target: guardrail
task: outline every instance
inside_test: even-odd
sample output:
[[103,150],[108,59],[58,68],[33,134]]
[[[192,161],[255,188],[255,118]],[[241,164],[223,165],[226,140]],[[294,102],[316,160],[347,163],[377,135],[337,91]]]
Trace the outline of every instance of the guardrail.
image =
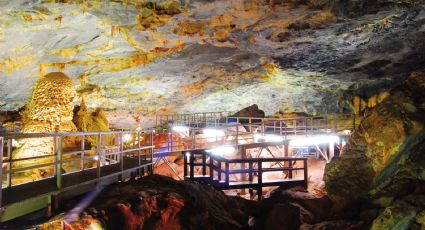
[[227,117],[228,116],[233,113],[226,111],[221,111],[219,112],[209,112],[195,113],[181,114],[159,115],[156,118],[156,124],[157,126],[161,125],[176,124],[182,124],[195,127],[199,127],[209,123],[210,126],[214,126],[214,124],[220,123],[220,120]]
[[[256,142],[253,134],[268,135],[276,135],[280,136],[285,140],[302,136],[316,135],[321,134],[336,134],[347,130],[352,131],[356,126],[356,121],[351,115],[346,117],[337,119],[330,119],[322,117],[283,118],[264,118],[242,117],[229,117],[225,119],[225,123],[216,123],[211,127],[192,127],[179,124],[169,124],[169,128],[164,128],[156,132],[155,136],[158,140],[156,141],[157,145],[155,152],[173,152],[204,148],[214,145],[238,144],[242,141],[244,143]],[[172,128],[177,126],[183,126],[187,128],[187,131],[176,131]],[[202,135],[206,130],[214,130],[206,135]]]
[[[0,190],[7,189],[32,182],[53,179],[55,184],[49,192],[58,191],[62,190],[64,187],[63,183],[64,177],[68,178],[71,174],[95,171],[95,177],[82,181],[78,181],[83,183],[99,180],[103,177],[115,175],[122,176],[124,171],[131,169],[138,170],[138,174],[141,175],[139,169],[147,165],[151,165],[153,161],[153,131],[132,131],[125,130],[121,131],[99,132],[43,133],[25,133],[7,134],[0,137],[0,164],[2,167],[0,174],[1,181],[0,186]],[[19,146],[23,148],[28,148],[27,151],[33,150],[34,156],[16,156]],[[35,178],[23,175],[28,171],[32,173],[36,171],[41,173],[40,177]],[[69,148],[63,142],[73,142],[73,148]],[[43,153],[36,155],[38,148],[44,148]],[[2,205],[2,193],[0,193],[0,208]],[[49,151],[44,151],[50,146],[54,147]],[[66,182],[67,186],[74,185],[69,181]]]
[[[202,180],[212,185],[222,189],[249,188],[257,188],[259,198],[261,198],[262,192],[261,188],[267,186],[277,186],[285,184],[293,183],[307,187],[308,173],[307,158],[293,158],[289,157],[279,158],[259,158],[237,159],[227,159],[223,157],[208,153],[204,150],[200,151],[193,151],[185,153],[184,160],[184,178],[191,180]],[[286,173],[286,178],[274,180],[264,180],[263,175],[268,172],[280,172]],[[229,177],[232,175],[236,175],[240,174],[242,179],[232,182]],[[297,176],[297,178],[294,177],[294,171],[302,171],[302,175]],[[274,166],[264,167],[264,163],[274,163]],[[196,174],[196,168],[201,168],[200,173]],[[258,178],[255,182],[254,175]],[[303,165],[298,165],[300,161]]]

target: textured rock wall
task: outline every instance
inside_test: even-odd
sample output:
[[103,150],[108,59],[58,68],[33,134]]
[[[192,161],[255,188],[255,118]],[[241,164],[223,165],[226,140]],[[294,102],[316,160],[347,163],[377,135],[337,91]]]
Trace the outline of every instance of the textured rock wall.
[[380,104],[368,111],[366,116],[343,150],[341,157],[332,161],[325,169],[325,176],[326,188],[330,197],[340,202],[345,203],[359,202],[366,206],[371,203],[386,208],[373,223],[373,229],[411,229],[420,225],[420,212],[425,209],[422,195],[424,191],[425,177],[425,123],[424,116],[425,76],[425,72],[416,72],[410,76],[403,86],[391,91],[389,96]]
[[[84,95],[89,109],[104,108],[107,116],[119,116],[118,111],[144,117],[158,113],[217,111],[221,110],[236,111],[255,103],[269,115],[279,112],[331,113],[351,110],[346,100],[357,94],[365,99],[401,83],[408,73],[420,67],[424,62],[424,6],[422,1],[316,1],[217,0],[213,1],[190,0],[182,1],[163,0],[117,1],[48,1],[38,2],[19,0],[1,2],[0,31],[0,105],[0,111],[17,110],[25,104],[39,75],[52,71],[61,71],[70,76],[80,96]],[[373,10],[366,10],[363,6],[373,2]],[[77,104],[80,98],[76,97],[73,104]]]

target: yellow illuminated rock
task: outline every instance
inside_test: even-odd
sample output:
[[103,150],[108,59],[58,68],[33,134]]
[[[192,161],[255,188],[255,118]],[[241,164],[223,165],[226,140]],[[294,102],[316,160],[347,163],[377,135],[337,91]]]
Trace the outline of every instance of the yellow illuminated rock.
[[[43,133],[76,131],[76,128],[72,121],[73,115],[73,109],[72,100],[75,94],[75,89],[70,78],[64,74],[59,72],[50,73],[38,80],[33,90],[32,96],[23,113],[23,133]],[[17,149],[13,153],[13,159],[20,159],[39,156],[46,156],[54,154],[54,138],[31,138],[19,140]],[[53,156],[29,160],[24,160],[18,161],[13,164],[14,167],[27,167],[47,163],[51,163],[55,160]],[[53,167],[46,167],[42,169],[40,168],[24,171],[23,174],[29,175],[34,179],[47,176],[51,176],[53,172]],[[65,144],[73,140],[64,140]]]

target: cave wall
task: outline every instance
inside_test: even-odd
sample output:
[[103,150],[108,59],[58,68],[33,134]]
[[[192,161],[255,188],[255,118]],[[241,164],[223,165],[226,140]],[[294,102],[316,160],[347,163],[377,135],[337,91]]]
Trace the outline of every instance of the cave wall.
[[[84,95],[88,109],[103,108],[115,127],[120,127],[119,118],[122,114],[147,117],[159,113],[173,113],[215,111],[237,111],[255,103],[269,115],[279,112],[303,112],[313,114],[323,114],[339,112],[353,112],[349,102],[355,95],[359,95],[366,100],[384,90],[393,88],[402,83],[406,75],[424,65],[425,11],[423,1],[307,1],[226,0],[206,1],[196,0],[176,1],[172,0],[108,1],[50,1],[36,2],[23,0],[1,2],[0,29],[0,111],[15,111],[25,105],[38,78],[48,72],[62,71],[72,79],[78,93],[74,100],[75,106]],[[139,122],[132,119],[120,126],[133,126]],[[373,10],[364,10],[368,2],[373,2]]]

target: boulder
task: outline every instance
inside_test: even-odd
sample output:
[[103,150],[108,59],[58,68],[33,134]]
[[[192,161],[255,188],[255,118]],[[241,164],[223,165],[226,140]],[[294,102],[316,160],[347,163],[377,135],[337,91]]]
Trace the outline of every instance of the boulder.
[[[200,184],[196,182],[180,181],[176,181],[170,178],[158,175],[145,176],[139,180],[114,184],[106,188],[90,205],[90,214],[97,217],[104,224],[106,229],[224,229],[239,229],[248,226],[248,221],[249,217],[256,208],[256,202],[237,197],[228,197],[224,193],[213,188],[207,185]],[[75,225],[81,220],[77,220],[68,224]]]
[[232,117],[249,117],[264,118],[265,116],[265,112],[262,110],[260,110],[257,104],[254,104],[241,110],[231,116]]
[[423,175],[425,158],[425,133],[423,116],[425,111],[418,106],[424,102],[425,80],[425,72],[413,73],[403,86],[391,91],[389,96],[381,103],[370,110],[348,142],[339,159],[333,160],[325,169],[325,179],[328,195],[335,200],[343,200],[347,202],[359,199],[377,199],[383,196],[390,197],[407,195],[415,190],[425,179]]
[[278,204],[274,206],[273,207],[269,213],[266,220],[264,227],[264,229],[269,230],[277,229],[294,230],[298,230],[300,226],[301,223],[300,218],[300,208],[296,206],[289,203],[284,203],[282,204]]
[[425,208],[425,196],[410,196],[402,200],[398,200],[389,206],[374,220],[370,230],[393,229],[413,229],[415,228],[419,229],[419,225],[423,224],[420,219],[422,218],[419,212]]

